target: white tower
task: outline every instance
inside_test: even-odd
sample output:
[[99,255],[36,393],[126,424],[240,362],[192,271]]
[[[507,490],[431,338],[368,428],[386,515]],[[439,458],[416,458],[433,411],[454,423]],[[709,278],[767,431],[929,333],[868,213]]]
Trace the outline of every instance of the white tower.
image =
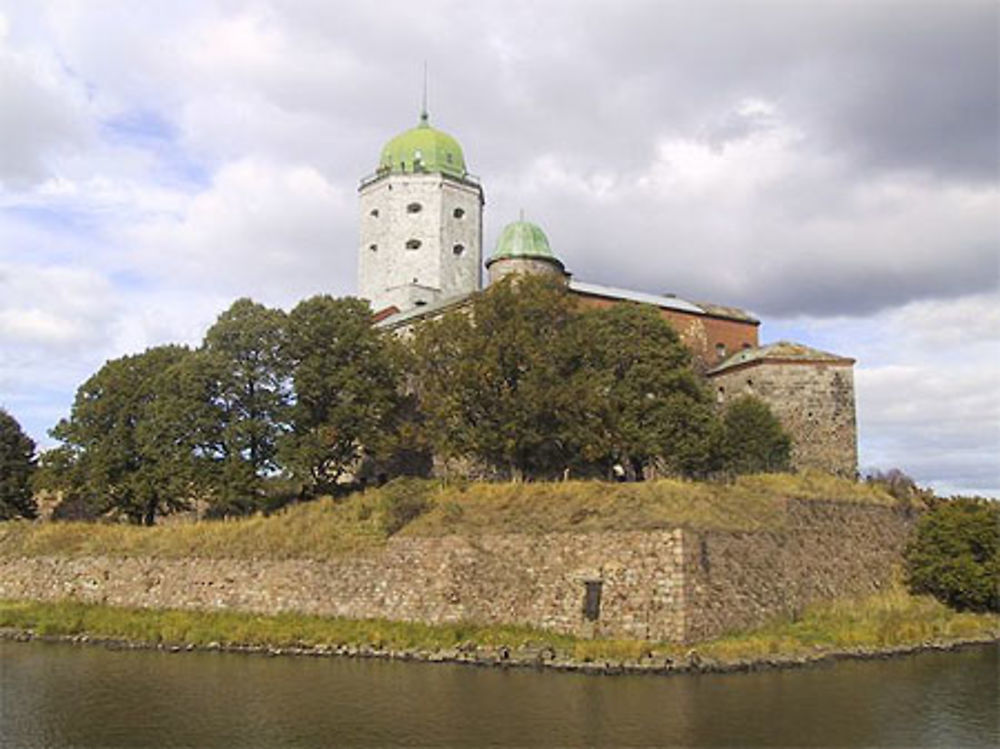
[[478,181],[467,172],[462,150],[455,138],[429,126],[427,112],[422,111],[418,126],[391,139],[383,148],[377,172],[362,180],[359,188],[360,200],[359,295],[369,300],[375,313],[393,306],[402,311],[481,289],[483,191]]

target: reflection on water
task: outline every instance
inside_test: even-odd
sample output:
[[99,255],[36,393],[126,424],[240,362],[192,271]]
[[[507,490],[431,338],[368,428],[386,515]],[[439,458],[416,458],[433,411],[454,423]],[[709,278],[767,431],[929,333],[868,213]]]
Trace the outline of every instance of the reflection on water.
[[545,672],[327,658],[280,658],[214,653],[121,652],[67,645],[0,642],[0,745],[15,747],[314,747],[350,744],[497,745],[902,746],[991,746],[998,743],[998,648],[992,645],[953,653],[932,653],[883,661],[849,662],[801,670],[728,675],[599,677]]

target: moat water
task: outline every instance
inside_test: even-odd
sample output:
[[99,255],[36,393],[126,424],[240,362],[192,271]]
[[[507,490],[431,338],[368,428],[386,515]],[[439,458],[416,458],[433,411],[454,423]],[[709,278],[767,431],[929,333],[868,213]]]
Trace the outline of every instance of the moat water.
[[0,642],[0,746],[21,748],[108,747],[325,747],[349,745],[516,746],[995,746],[1000,744],[1000,703],[997,646],[983,646],[950,653],[929,653],[886,660],[845,662],[804,669],[746,674],[600,677],[547,672],[331,658],[269,657],[214,653],[125,652],[63,644]]

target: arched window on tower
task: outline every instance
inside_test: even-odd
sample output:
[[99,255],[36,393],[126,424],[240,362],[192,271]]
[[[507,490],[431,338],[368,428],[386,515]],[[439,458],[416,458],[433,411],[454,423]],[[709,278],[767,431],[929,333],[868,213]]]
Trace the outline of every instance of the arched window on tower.
[[405,245],[406,249],[413,250],[419,249],[421,246],[421,241],[417,239],[408,239]]

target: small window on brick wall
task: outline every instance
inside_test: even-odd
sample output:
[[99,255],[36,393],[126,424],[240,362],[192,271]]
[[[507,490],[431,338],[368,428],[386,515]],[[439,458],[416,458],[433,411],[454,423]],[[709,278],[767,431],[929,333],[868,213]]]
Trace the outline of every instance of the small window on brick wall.
[[719,360],[725,359],[726,353],[726,345],[720,342],[715,345],[716,354]]
[[411,239],[406,242],[406,249],[413,250],[419,249],[421,246],[421,241],[417,239]]
[[602,581],[598,580],[589,580],[584,582],[585,590],[583,610],[584,618],[590,621],[595,621],[599,618],[602,587]]

